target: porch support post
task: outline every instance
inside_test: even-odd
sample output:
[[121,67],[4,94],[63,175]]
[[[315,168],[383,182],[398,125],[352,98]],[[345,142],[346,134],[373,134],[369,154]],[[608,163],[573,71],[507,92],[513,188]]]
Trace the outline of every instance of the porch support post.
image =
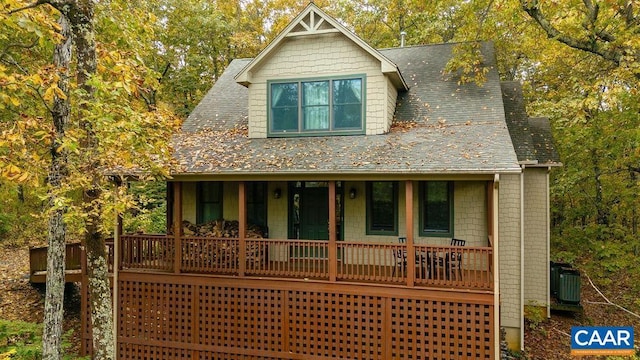
[[114,274],[114,279],[115,281],[116,272],[121,269],[121,252],[123,248],[122,244],[123,226],[123,217],[122,213],[118,212],[116,219],[116,226],[114,235],[113,256],[113,265],[112,263]]
[[500,272],[499,267],[499,218],[498,214],[499,198],[499,184],[500,178],[499,174],[495,174],[493,183],[491,185],[491,196],[490,200],[492,204],[491,215],[492,222],[491,226],[493,234],[493,250],[492,263],[494,283],[494,351],[495,353],[494,358],[499,360],[500,356],[500,289],[499,285],[500,283],[499,277]]
[[165,194],[166,202],[166,232],[167,234],[171,232],[173,228],[174,202],[174,194],[173,183],[167,181],[166,186],[166,190]]
[[331,282],[337,282],[337,245],[336,222],[336,181],[329,181],[329,193],[328,197],[329,207],[329,219],[328,223],[329,231],[329,247],[328,251],[329,265],[329,278]]
[[[116,359],[119,346],[117,346],[118,342],[119,316],[119,279],[120,259],[121,239],[123,232],[123,214],[116,210],[116,225],[114,231],[114,238],[112,251],[113,251],[112,267],[113,275],[113,283],[112,294],[113,298],[112,302],[113,320],[113,334],[115,342]],[[121,183],[117,181],[116,186],[120,188]],[[118,201],[118,195],[116,195],[116,201]],[[118,189],[116,189],[116,194],[118,194]]]
[[416,267],[414,241],[414,231],[413,233],[414,225],[413,198],[413,181],[408,179],[405,183],[405,203],[406,231],[407,263],[407,287],[414,287],[415,281]]
[[241,181],[239,184],[239,218],[239,256],[238,263],[239,261],[238,276],[245,276],[246,268],[246,253],[247,249],[246,242],[246,225],[247,221],[246,200],[246,189],[245,182]]
[[181,242],[182,234],[182,182],[177,181],[173,183],[173,223],[174,245],[174,273],[180,273],[181,264],[182,256],[182,246]]

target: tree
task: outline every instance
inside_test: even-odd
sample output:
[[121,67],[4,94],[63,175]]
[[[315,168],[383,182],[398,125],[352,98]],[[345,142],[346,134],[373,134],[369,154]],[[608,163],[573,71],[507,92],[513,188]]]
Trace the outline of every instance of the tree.
[[[69,172],[72,176],[53,178],[55,186],[50,187],[51,204],[55,205],[52,215],[59,220],[62,212],[68,223],[83,224],[89,271],[95,358],[114,358],[114,347],[111,304],[105,253],[104,236],[108,227],[104,220],[104,210],[114,210],[109,198],[114,196],[104,172],[106,168],[113,169],[112,174],[131,173],[133,167],[149,170],[147,176],[166,176],[169,153],[167,140],[177,124],[161,105],[151,111],[143,110],[141,92],[157,85],[157,76],[146,69],[133,52],[129,54],[119,49],[109,49],[109,43],[101,47],[97,46],[94,26],[95,4],[91,1],[43,1],[27,4],[12,1],[2,8],[11,10],[3,15],[1,26],[27,22],[35,29],[57,17],[68,20],[76,56],[74,65],[51,69],[51,77],[60,81],[58,85],[51,85],[44,91],[36,86],[31,86],[33,93],[21,94],[21,87],[13,83],[15,75],[2,73],[0,82],[9,83],[11,92],[5,100],[15,107],[14,115],[1,114],[8,128],[23,129],[42,125],[43,121],[27,121],[31,116],[21,106],[22,95],[29,95],[38,99],[47,110],[54,101],[52,114],[70,114],[72,121],[65,131],[58,131],[58,125],[63,123],[55,116],[53,136],[49,131],[38,131],[32,136],[24,131],[16,132],[3,132],[1,169],[4,176],[11,181],[25,181],[36,175],[31,171],[37,147],[36,135],[45,136],[54,150],[40,158],[52,161],[52,174]],[[43,347],[46,358],[57,358],[61,356],[55,330],[51,330]],[[123,6],[123,2],[100,3],[101,16],[107,16],[111,6]],[[12,57],[17,69],[25,73],[24,79],[35,77]],[[70,80],[67,70],[75,68],[75,84],[66,88],[66,82]],[[55,104],[66,104],[73,97],[79,105],[69,110]],[[64,272],[63,261],[51,266],[50,273]],[[48,291],[63,288],[62,283],[55,284],[56,276],[52,276]],[[64,255],[64,236],[58,236],[53,248],[61,248]],[[61,316],[53,314],[45,326],[53,326]],[[58,161],[67,158],[67,171],[61,168]],[[82,202],[77,202],[78,189],[82,195]],[[20,157],[9,156],[16,153],[28,155]],[[99,52],[102,65],[97,63]],[[61,231],[51,231],[59,235]]]
[[549,38],[560,42],[572,48],[594,54],[610,62],[640,80],[640,41],[637,36],[640,32],[640,17],[637,13],[638,4],[633,1],[613,1],[583,0],[582,3],[576,2],[549,2],[544,10],[538,0],[520,0],[523,8],[537,23]]
[[61,347],[65,274],[66,232],[66,226],[64,218],[64,208],[59,202],[60,191],[64,183],[67,170],[67,152],[62,146],[70,118],[69,85],[68,79],[71,60],[71,29],[66,17],[60,16],[59,21],[63,40],[55,46],[53,62],[60,75],[58,83],[59,94],[55,95],[51,112],[54,131],[51,143],[51,163],[47,179],[50,187],[48,206],[51,212],[49,216],[48,233],[47,269],[44,328],[43,335],[43,359],[60,359]]

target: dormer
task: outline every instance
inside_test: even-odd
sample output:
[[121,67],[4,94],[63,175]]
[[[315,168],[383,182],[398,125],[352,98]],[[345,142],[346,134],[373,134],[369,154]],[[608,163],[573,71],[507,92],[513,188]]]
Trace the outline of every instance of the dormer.
[[398,92],[407,90],[407,86],[396,65],[320,9],[312,2],[255,58],[236,76],[236,81],[249,89],[249,138],[305,136],[359,135],[376,135],[388,132],[393,118]]

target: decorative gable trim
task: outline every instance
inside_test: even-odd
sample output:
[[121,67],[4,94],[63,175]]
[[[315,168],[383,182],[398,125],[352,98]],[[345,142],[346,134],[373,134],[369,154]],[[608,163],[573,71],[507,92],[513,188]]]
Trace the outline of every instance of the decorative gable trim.
[[237,83],[247,86],[252,82],[252,70],[262,62],[273,51],[287,38],[332,33],[340,33],[352,41],[369,54],[381,62],[381,72],[389,77],[398,90],[408,90],[408,87],[401,74],[397,66],[391,61],[360,38],[354,34],[337,21],[320,9],[314,3],[310,3],[285,29],[242,70],[235,77]]
[[313,11],[309,11],[307,16],[301,19],[292,29],[289,33],[284,36],[288,37],[292,37],[310,35],[314,35],[328,33],[337,33],[341,31],[339,30],[328,22],[320,15]]

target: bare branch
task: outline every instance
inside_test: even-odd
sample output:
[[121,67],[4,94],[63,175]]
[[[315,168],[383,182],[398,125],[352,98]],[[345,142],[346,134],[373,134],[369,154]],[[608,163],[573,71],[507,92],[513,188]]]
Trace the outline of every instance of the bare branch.
[[[538,0],[520,0],[523,8],[540,26],[547,34],[548,37],[559,41],[572,48],[592,53],[612,62],[619,66],[623,56],[623,50],[619,50],[617,51],[604,49],[596,42],[586,41],[574,38],[563,33],[553,26],[549,20],[543,14],[539,7]],[[607,37],[606,33],[602,35],[603,39]]]
[[0,54],[0,59],[4,57],[9,51],[9,49],[13,48],[17,48],[28,49],[35,47],[38,43],[38,39],[36,37],[31,44],[8,44],[5,48]]
[[554,330],[563,335],[568,336],[566,337],[571,337],[571,335],[561,330],[554,328],[551,329]]
[[34,8],[44,4],[48,2],[45,0],[39,0],[29,5],[24,6],[24,7],[12,10],[11,9],[8,13],[9,15],[20,12],[25,10]]
[[30,84],[25,82],[20,82],[22,83],[8,83],[4,84],[6,87],[14,85],[25,86],[33,90],[33,92],[38,96],[33,96],[36,98],[40,100],[50,114],[52,110],[43,96],[40,92],[40,89]]
[[[629,310],[621,306],[610,301],[594,284],[590,277],[585,273],[585,275],[587,278],[590,284],[596,291],[606,302],[605,304],[613,306],[618,308],[626,312],[631,315],[640,319],[640,315]],[[594,302],[594,304],[599,304],[596,302]]]
[[171,66],[171,64],[172,63],[168,62],[165,67],[162,73],[161,74],[160,78],[158,80],[160,83],[164,79],[169,70]]
[[633,1],[634,0],[627,0],[624,11],[625,20],[628,27],[638,25],[638,18],[637,20],[634,14]]
[[583,0],[583,2],[588,11],[587,13],[589,22],[595,25],[595,23],[597,19],[599,11],[599,6],[598,4],[594,5],[591,0]]
[[50,114],[53,110],[52,109],[42,95],[39,90],[39,89],[34,86],[27,83],[22,84],[32,89],[37,95],[37,96]]
[[0,57],[0,62],[17,67],[22,73],[27,74],[28,74],[28,71],[21,66],[13,57],[9,55],[10,56],[6,56],[6,58]]

